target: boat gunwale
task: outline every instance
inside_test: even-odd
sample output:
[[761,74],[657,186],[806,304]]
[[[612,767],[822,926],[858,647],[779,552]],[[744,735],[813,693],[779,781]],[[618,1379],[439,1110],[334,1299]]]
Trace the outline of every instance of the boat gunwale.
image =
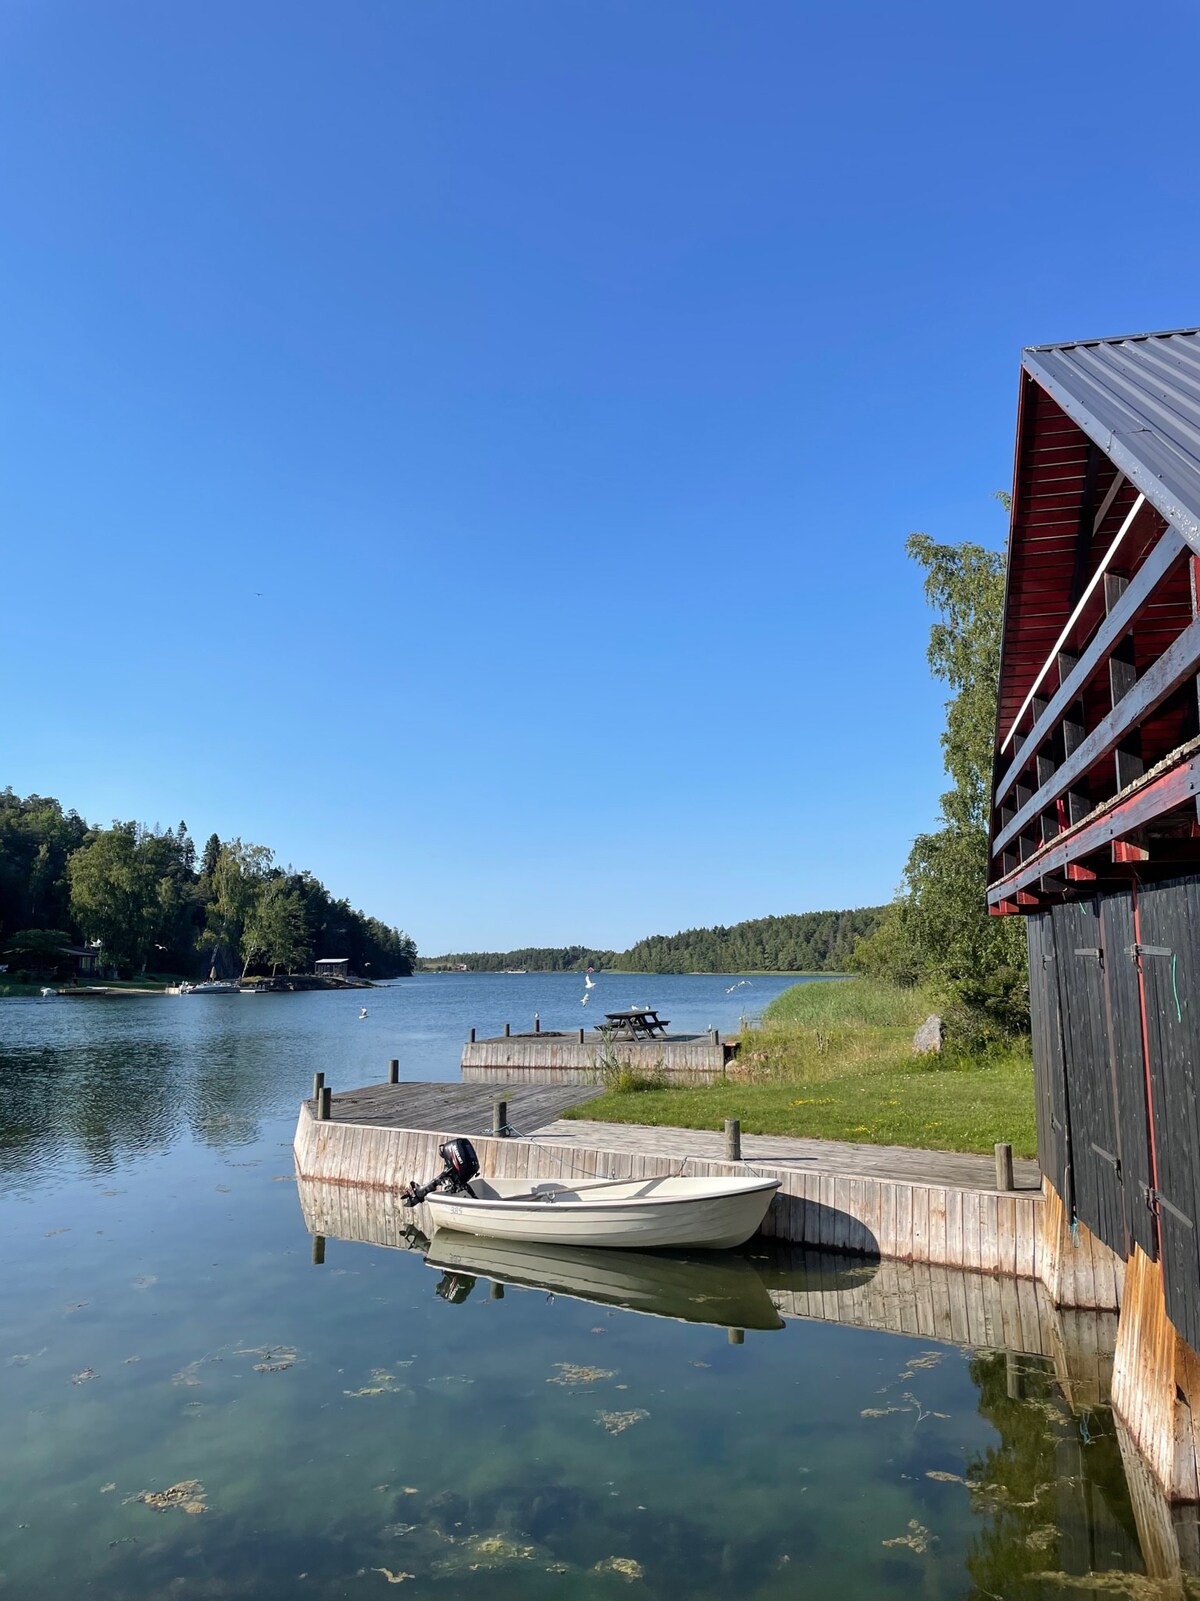
[[[678,1196],[631,1196],[590,1201],[578,1200],[569,1202],[553,1199],[554,1192],[542,1198],[529,1200],[430,1194],[424,1204],[433,1206],[460,1205],[483,1210],[498,1208],[544,1213],[547,1209],[574,1212],[614,1208],[640,1202],[659,1207],[687,1204],[697,1205],[716,1200],[725,1200],[757,1194],[766,1189],[777,1191],[782,1185],[782,1179],[767,1179],[758,1183],[713,1194]],[[624,1182],[634,1183],[654,1181],[634,1178]]]

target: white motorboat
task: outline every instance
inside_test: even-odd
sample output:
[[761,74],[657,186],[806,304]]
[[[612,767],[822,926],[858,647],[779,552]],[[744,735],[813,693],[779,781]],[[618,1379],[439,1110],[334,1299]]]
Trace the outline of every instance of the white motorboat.
[[662,1248],[730,1249],[743,1243],[758,1230],[781,1180],[754,1175],[716,1178],[673,1176],[586,1181],[575,1183],[480,1177],[478,1157],[469,1140],[460,1137],[438,1147],[445,1167],[428,1185],[409,1184],[404,1199],[408,1206],[426,1204],[433,1231],[445,1229],[473,1235],[552,1244],[633,1249]]
[[180,993],[184,993],[196,995],[227,995],[239,993],[239,987],[235,984],[219,981],[211,980],[185,988],[181,987]]

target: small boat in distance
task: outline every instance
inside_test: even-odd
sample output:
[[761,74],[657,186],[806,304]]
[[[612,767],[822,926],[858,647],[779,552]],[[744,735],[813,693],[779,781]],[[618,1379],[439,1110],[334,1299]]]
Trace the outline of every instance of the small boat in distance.
[[237,984],[214,980],[210,980],[196,985],[180,986],[180,994],[207,995],[223,995],[240,993]]
[[504,969],[500,970],[502,975],[513,976],[527,976],[528,969]]

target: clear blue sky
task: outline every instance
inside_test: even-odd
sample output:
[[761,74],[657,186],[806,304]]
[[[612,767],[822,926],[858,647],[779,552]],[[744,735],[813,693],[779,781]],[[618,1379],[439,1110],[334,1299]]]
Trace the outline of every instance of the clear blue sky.
[[0,13],[0,783],[56,795],[97,822],[130,817],[262,842],[434,950],[583,940],[619,946],[652,931],[888,898],[941,789],[939,692],[924,663],[928,615],[902,543],[909,530],[1000,543],[1005,523],[989,495],[1009,480],[1021,345],[1200,323],[1200,164],[1178,74],[1200,46],[1193,3],[784,4],[769,0],[544,0],[176,5],[9,0]]

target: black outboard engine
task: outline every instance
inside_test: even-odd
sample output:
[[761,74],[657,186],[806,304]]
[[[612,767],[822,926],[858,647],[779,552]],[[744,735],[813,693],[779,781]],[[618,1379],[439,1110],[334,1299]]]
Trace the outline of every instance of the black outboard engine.
[[423,1187],[410,1182],[403,1193],[404,1204],[410,1208],[421,1204],[429,1193],[465,1194],[474,1199],[474,1193],[470,1187],[470,1180],[479,1174],[480,1168],[476,1150],[467,1138],[459,1138],[443,1143],[438,1150],[443,1162],[443,1171]]

